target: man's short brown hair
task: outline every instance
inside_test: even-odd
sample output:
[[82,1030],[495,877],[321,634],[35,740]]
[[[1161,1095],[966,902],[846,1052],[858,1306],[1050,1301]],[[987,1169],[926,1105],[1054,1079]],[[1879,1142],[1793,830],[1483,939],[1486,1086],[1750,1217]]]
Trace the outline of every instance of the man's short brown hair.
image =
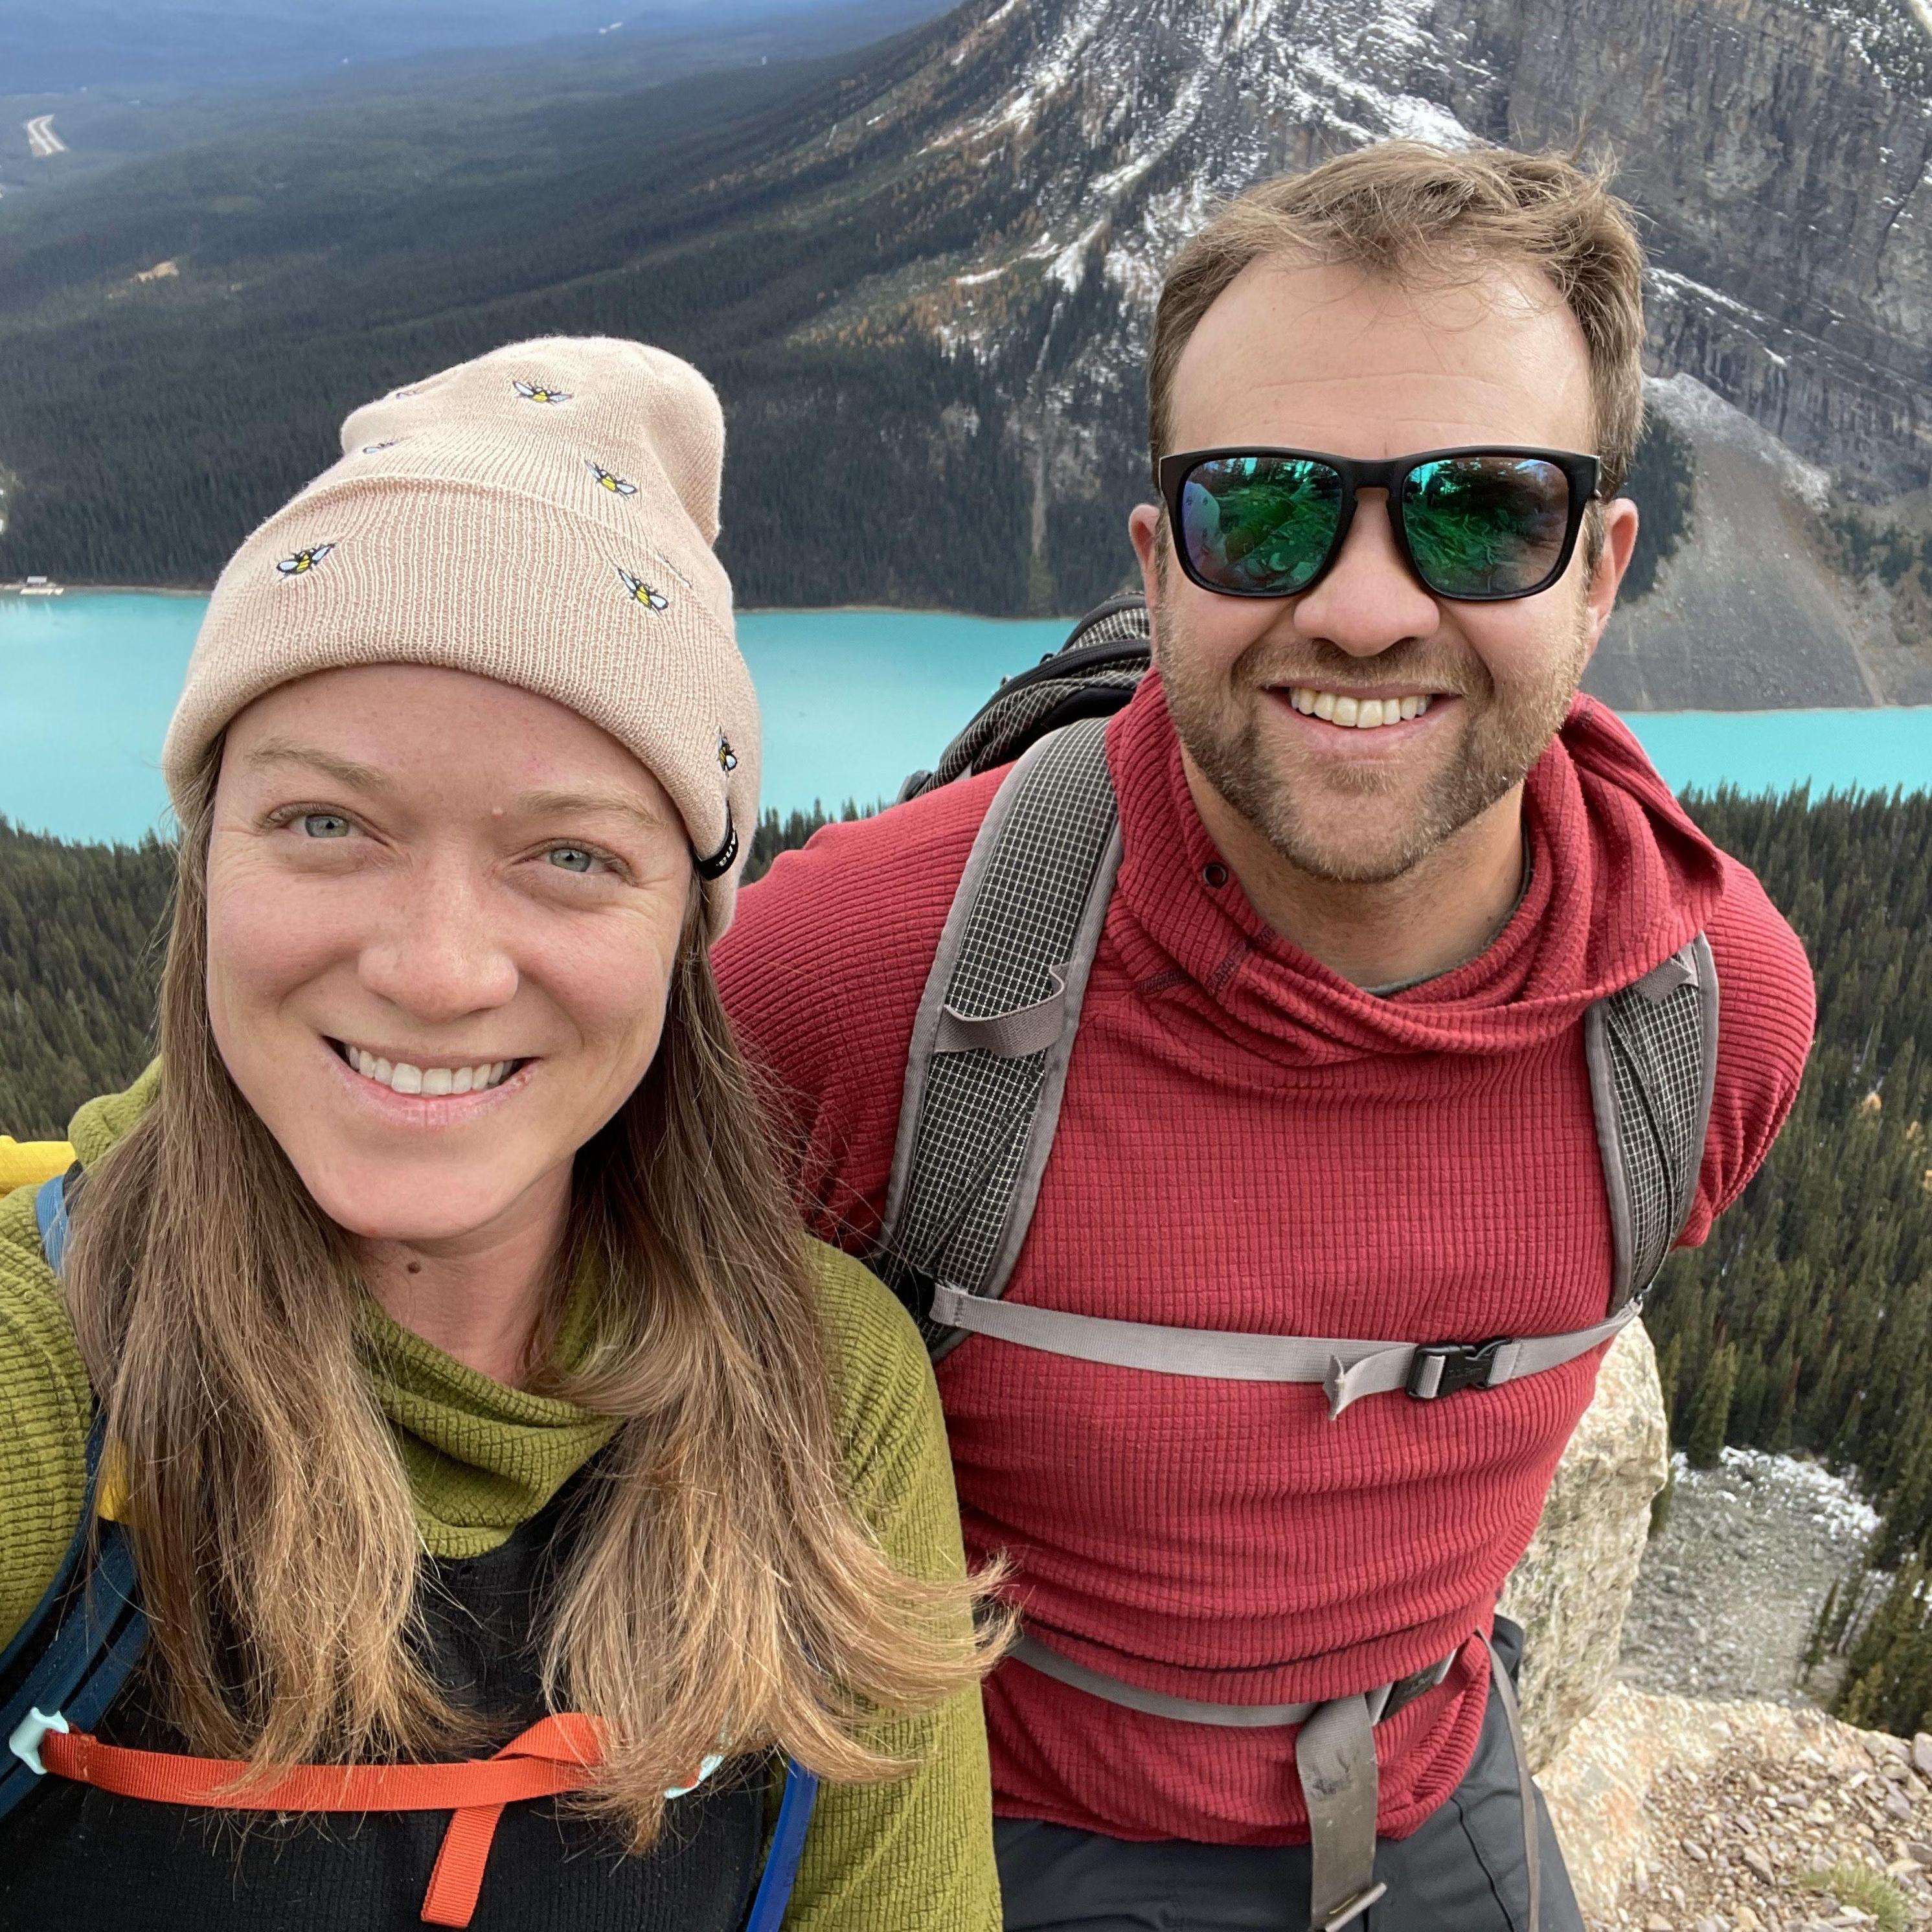
[[1527,265],[1547,276],[1577,320],[1588,346],[1594,436],[1605,497],[1616,494],[1628,476],[1642,425],[1642,253],[1628,208],[1609,192],[1608,178],[1556,152],[1529,154],[1500,147],[1455,151],[1405,140],[1352,152],[1303,173],[1264,183],[1233,200],[1185,245],[1169,268],[1157,306],[1148,371],[1150,452],[1155,470],[1168,446],[1172,382],[1181,353],[1207,310],[1248,266],[1266,256],[1352,266],[1403,280],[1461,281],[1473,269],[1496,262]]

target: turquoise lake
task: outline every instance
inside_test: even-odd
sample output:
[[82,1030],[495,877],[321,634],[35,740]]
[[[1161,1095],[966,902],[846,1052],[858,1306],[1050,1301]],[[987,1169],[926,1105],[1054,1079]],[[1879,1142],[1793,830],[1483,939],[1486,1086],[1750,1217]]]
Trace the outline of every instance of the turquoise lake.
[[[1002,677],[1029,666],[1064,640],[1066,622],[1005,622],[948,614],[862,610],[742,614],[739,631],[763,706],[766,740],[764,802],[784,809],[853,799],[863,804],[892,798],[908,770],[928,764]],[[164,802],[158,752],[206,599],[150,592],[70,592],[55,599],[0,598],[0,710],[6,749],[0,770],[0,812],[20,826],[74,839],[134,839],[158,821]],[[1673,787],[1730,783],[1747,790],[1932,788],[1932,707],[1880,710],[1631,714],[1628,720]]]

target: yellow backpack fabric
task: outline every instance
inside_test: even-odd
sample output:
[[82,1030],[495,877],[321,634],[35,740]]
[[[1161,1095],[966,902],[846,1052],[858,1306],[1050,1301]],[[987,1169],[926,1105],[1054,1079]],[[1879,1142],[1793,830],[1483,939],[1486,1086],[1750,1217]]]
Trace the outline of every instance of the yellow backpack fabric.
[[8,1135],[0,1134],[0,1196],[21,1187],[35,1186],[57,1174],[64,1172],[76,1158],[71,1144],[65,1142],[19,1142]]

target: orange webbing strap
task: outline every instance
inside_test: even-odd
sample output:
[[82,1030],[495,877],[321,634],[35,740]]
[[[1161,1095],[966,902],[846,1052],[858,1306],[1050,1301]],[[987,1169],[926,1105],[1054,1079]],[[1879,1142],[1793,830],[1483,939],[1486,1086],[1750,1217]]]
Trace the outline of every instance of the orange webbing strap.
[[40,1748],[47,1771],[124,1797],[201,1808],[292,1812],[452,1811],[421,1915],[426,1924],[466,1927],[473,1915],[494,1832],[506,1804],[580,1790],[588,1784],[602,1754],[597,1721],[579,1713],[548,1715],[513,1739],[490,1759],[440,1763],[296,1767],[278,1778],[238,1791],[233,1788],[250,1768],[246,1763],[130,1749],[106,1744],[86,1732],[50,1733]]

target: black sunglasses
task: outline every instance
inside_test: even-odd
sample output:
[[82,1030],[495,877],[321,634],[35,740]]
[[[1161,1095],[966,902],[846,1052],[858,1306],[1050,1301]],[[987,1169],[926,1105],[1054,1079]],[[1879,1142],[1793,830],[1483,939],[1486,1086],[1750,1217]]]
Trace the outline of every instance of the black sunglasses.
[[1594,456],[1563,451],[1498,446],[1455,448],[1370,462],[1289,448],[1240,448],[1192,451],[1163,456],[1157,472],[1182,570],[1201,589],[1225,596],[1281,598],[1306,592],[1330,569],[1346,540],[1360,489],[1384,489],[1395,543],[1412,572],[1431,593],[1457,601],[1502,601],[1535,595],[1561,577],[1570,560],[1587,506],[1598,494],[1600,464]]

